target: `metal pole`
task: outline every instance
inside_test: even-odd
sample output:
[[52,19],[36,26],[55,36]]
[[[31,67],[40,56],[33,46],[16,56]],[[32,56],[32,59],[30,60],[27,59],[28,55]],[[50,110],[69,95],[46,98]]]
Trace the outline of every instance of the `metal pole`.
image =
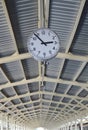
[[1,130],[3,130],[3,119],[2,118],[3,116],[1,114]]
[[72,121],[71,123],[70,130],[74,129],[72,127]]
[[81,130],[83,130],[83,123],[82,118],[80,123],[81,127]]
[[77,122],[75,120],[75,130],[77,130]]

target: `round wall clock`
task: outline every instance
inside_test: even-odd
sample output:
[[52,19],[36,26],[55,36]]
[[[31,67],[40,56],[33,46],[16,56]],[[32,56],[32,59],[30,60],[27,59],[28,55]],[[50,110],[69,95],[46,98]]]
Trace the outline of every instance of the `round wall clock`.
[[30,36],[27,43],[28,47],[28,50],[32,55],[34,58],[35,59],[41,61],[45,61],[52,58],[56,56],[59,50],[60,46],[59,42],[60,43],[58,36],[54,33],[54,32],[49,29],[45,28],[40,28],[42,29],[39,29],[33,33],[31,37]]

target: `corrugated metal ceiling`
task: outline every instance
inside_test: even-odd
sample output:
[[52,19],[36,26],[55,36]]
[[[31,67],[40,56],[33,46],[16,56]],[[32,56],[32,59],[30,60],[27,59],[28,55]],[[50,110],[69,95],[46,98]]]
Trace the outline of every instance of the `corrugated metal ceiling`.
[[[41,75],[41,68],[42,64],[33,59],[28,53],[27,44],[27,40],[31,33],[38,28],[39,16],[38,12],[39,8],[37,0],[0,0],[0,63],[1,63],[0,67],[0,107],[1,107],[0,111],[4,112],[12,116],[16,116],[16,120],[20,122],[20,119],[24,120],[34,127],[40,126],[44,126],[48,128],[50,127],[54,127],[54,124],[60,123],[66,119],[72,119],[76,115],[77,117],[81,113],[85,115],[88,111],[88,35],[88,10],[87,6],[88,4],[88,0],[76,0],[72,1],[66,0],[50,0],[49,7],[49,16],[48,27],[57,33],[60,39],[60,53],[59,51],[58,56],[48,61],[45,68],[44,83],[44,87],[41,87],[42,76]],[[60,54],[68,56],[63,58],[59,56]],[[79,56],[78,60],[75,56]],[[6,105],[3,104],[9,101]],[[25,55],[25,57],[22,56]]]

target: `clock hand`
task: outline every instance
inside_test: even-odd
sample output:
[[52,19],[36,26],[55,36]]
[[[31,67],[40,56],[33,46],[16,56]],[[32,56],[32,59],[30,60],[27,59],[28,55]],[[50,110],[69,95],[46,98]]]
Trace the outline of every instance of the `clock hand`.
[[54,42],[52,41],[48,41],[50,42],[43,42],[46,44],[50,44]]
[[43,45],[47,46],[45,42],[37,35],[34,33],[34,34],[42,43],[40,44],[45,44]]
[[54,42],[52,41],[49,42],[45,42],[40,44],[45,44],[47,47],[47,44],[50,44]]

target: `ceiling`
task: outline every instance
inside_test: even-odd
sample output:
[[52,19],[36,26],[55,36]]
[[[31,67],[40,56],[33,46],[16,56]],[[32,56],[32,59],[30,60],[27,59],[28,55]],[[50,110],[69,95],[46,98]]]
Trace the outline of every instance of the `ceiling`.
[[[52,128],[65,122],[71,120],[84,116],[88,113],[88,9],[87,4],[88,6],[88,0],[0,0],[0,111],[13,116],[15,120],[20,121],[28,122],[31,127],[43,126],[47,128]],[[27,44],[27,40],[31,33],[41,27],[47,27],[56,32],[60,40],[60,50],[57,56],[46,63],[45,69],[41,62],[34,60],[32,56],[28,53]],[[42,68],[44,68],[44,77],[42,77]],[[44,86],[41,86],[42,78]]]

